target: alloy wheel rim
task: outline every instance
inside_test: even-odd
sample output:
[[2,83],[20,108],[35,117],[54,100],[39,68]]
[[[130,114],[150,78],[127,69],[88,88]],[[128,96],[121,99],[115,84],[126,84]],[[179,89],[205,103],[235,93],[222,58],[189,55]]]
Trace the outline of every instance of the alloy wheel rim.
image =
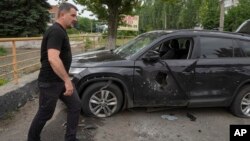
[[116,111],[118,102],[117,103],[117,98],[114,93],[108,90],[100,90],[93,94],[90,99],[89,104],[90,109],[93,114],[98,117],[107,117],[111,115]]
[[249,117],[250,117],[250,93],[248,93],[242,98],[241,103],[241,110],[243,114]]

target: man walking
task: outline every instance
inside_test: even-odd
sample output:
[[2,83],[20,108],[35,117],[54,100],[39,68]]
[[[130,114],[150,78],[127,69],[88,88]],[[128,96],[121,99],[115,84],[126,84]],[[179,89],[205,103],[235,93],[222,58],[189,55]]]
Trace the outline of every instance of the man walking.
[[28,137],[28,141],[40,141],[40,135],[42,130],[46,123],[53,115],[56,105],[58,99],[61,99],[66,105],[68,109],[67,120],[67,127],[65,137],[65,141],[77,141],[76,136],[77,127],[80,113],[80,106],[81,108],[80,100],[75,88],[72,83],[68,73],[71,64],[72,58],[71,50],[68,36],[65,29],[73,27],[77,20],[77,13],[78,9],[73,5],[69,3],[62,3],[59,7],[58,15],[58,19],[56,21],[44,34],[41,46],[41,67],[40,72],[38,78],[38,86],[40,91],[39,102],[39,108],[37,113],[33,120],[29,130]]

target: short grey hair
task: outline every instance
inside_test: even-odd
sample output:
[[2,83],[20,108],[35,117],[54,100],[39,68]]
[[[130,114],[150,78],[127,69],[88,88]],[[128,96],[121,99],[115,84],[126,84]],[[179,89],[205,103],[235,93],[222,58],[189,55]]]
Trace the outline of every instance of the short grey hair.
[[60,4],[58,12],[58,18],[59,16],[62,11],[66,11],[66,12],[70,11],[71,8],[76,9],[74,10],[78,11],[77,7],[70,3],[69,3],[63,2],[65,3]]

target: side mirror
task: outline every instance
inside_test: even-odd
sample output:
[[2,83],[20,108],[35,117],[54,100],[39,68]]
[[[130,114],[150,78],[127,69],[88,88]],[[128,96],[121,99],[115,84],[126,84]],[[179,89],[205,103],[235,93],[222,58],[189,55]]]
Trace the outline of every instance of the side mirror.
[[153,50],[149,50],[143,57],[142,60],[146,61],[150,61],[150,62],[154,61],[158,61],[160,58],[160,54],[158,52]]

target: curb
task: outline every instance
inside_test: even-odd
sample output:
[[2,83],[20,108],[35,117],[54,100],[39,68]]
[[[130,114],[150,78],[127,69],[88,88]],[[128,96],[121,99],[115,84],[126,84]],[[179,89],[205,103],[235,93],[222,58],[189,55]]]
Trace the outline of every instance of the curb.
[[0,119],[2,118],[10,112],[16,110],[24,105],[28,100],[32,100],[34,95],[37,95],[39,92],[37,85],[37,79],[36,81],[37,76],[37,72],[32,74],[31,75],[31,76],[26,77],[25,80],[20,80],[19,84],[13,84],[13,82],[10,82],[10,84],[6,84],[6,86],[1,86],[0,89],[1,94],[0,95]]

